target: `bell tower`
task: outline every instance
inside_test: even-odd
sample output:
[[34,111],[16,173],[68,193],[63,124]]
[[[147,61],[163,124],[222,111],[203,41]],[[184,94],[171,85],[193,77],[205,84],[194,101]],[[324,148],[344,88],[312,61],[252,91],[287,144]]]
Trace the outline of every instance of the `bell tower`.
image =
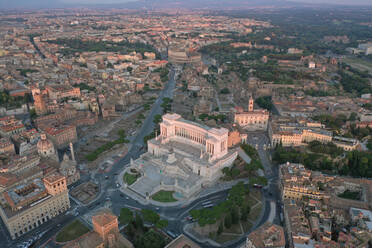
[[252,96],[250,96],[249,100],[248,111],[251,112],[254,110],[254,101]]
[[43,179],[45,187],[47,191],[50,195],[57,195],[66,191],[67,191],[67,187],[66,178],[63,176],[57,173],[56,173],[48,176]]

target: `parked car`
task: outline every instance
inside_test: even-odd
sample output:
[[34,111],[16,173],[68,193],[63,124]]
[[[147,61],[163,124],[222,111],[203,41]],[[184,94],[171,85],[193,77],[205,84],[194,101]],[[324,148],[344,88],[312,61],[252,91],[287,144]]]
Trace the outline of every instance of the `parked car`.
[[258,188],[263,188],[263,186],[258,184],[253,184],[253,187]]

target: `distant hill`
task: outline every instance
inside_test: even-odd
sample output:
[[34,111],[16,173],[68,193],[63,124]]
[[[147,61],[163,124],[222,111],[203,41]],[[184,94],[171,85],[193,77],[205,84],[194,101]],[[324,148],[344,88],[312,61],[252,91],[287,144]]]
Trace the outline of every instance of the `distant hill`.
[[81,7],[104,8],[120,8],[153,10],[153,9],[176,8],[199,9],[222,10],[255,8],[276,7],[280,8],[283,7],[328,6],[332,4],[363,5],[371,5],[372,3],[370,0],[356,0],[352,1],[348,0],[10,0],[0,0],[0,9],[19,8],[62,8]]
[[272,6],[280,7],[297,6],[299,4],[284,0],[139,0],[134,2],[130,2],[123,5],[129,8],[144,8],[148,9],[169,8],[177,8],[200,9],[211,9],[218,10],[237,9],[257,7],[274,7]]

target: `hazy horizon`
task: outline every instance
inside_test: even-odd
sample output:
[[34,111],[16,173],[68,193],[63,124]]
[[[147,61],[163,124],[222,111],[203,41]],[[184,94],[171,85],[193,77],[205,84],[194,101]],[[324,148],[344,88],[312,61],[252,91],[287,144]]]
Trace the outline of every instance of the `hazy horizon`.
[[[140,2],[152,4],[156,1],[136,0],[51,0],[15,0],[11,1],[7,0],[0,0],[0,9],[21,8],[55,8],[87,6],[104,5],[118,5],[123,4],[123,7],[130,2]],[[263,1],[262,6],[268,3],[273,4],[281,5],[282,4],[316,4],[337,5],[360,6],[372,6],[372,1],[368,0],[356,0],[351,2],[348,0],[288,0],[267,0],[261,1],[255,0],[248,1],[242,1],[245,3],[249,2],[253,2],[257,5],[260,5]],[[211,0],[217,2],[219,1],[223,2],[228,0]],[[164,0],[158,0],[160,2]],[[185,3],[189,3],[186,0]]]

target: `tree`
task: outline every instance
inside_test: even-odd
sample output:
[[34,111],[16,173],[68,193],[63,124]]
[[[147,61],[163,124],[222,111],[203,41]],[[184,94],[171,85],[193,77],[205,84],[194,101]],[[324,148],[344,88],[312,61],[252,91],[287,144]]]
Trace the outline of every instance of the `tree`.
[[144,109],[145,110],[149,110],[150,108],[150,104],[147,103],[143,105]]
[[371,151],[372,151],[372,139],[369,139],[367,144],[367,148]]
[[239,217],[238,208],[237,210],[236,206],[233,206],[231,209],[231,213],[230,211],[231,216],[232,224],[237,224],[239,221]]
[[129,238],[134,239],[135,235],[136,232],[134,227],[133,224],[134,223],[129,223],[129,225],[127,227],[127,233],[128,237],[131,237]]
[[156,224],[160,219],[160,217],[155,211],[147,209],[142,209],[141,211],[144,221],[149,222],[153,224]]
[[353,121],[357,120],[357,113],[353,112],[352,112],[349,117],[349,121]]
[[264,97],[260,97],[255,100],[256,104],[262,108],[269,110],[269,111],[272,110],[273,107],[272,98],[271,96],[262,96]]
[[120,212],[119,218],[119,222],[122,224],[127,224],[131,222],[132,220],[133,222],[133,215],[132,211],[128,208],[122,208]]
[[152,121],[156,124],[159,124],[161,122],[162,118],[160,114],[158,114],[154,116],[154,120]]
[[225,166],[222,170],[223,174],[227,176],[231,177],[231,172],[230,168],[226,167]]
[[156,227],[161,229],[167,227],[168,225],[168,221],[164,219],[161,219],[163,220],[159,220],[156,224]]
[[240,174],[240,170],[236,168],[232,168],[231,173],[232,178],[235,178],[239,176]]
[[223,231],[223,224],[224,223],[220,222],[217,232],[217,235],[220,235]]
[[31,119],[35,119],[37,117],[36,110],[35,109],[31,109],[29,112],[30,116]]
[[241,219],[240,217],[241,221],[247,221],[248,217],[248,216],[247,212],[243,211],[241,213]]
[[136,213],[135,220],[135,226],[137,230],[139,229],[143,230],[144,228],[143,221],[141,217],[138,213]]
[[231,91],[227,88],[223,88],[220,92],[222,94],[229,94],[230,92]]
[[231,214],[227,214],[225,217],[224,222],[225,227],[228,229],[232,226],[232,223]]
[[244,211],[248,216],[249,214],[251,209],[249,205],[246,205],[244,209]]
[[152,230],[150,230],[140,237],[135,243],[135,247],[138,248],[161,248],[165,247],[166,243],[164,237],[158,233]]

